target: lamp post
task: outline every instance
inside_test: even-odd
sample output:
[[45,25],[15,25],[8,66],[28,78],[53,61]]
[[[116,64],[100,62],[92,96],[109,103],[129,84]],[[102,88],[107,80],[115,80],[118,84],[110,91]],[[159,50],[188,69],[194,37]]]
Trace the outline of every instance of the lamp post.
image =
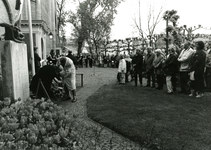
[[130,38],[126,38],[127,44],[128,55],[129,53],[130,55],[130,44],[132,41],[132,39]]
[[121,40],[114,40],[113,43],[114,41],[117,45],[116,44],[117,48],[117,55],[118,57],[120,52],[119,47],[119,41]]
[[49,38],[52,39],[53,39],[53,35],[51,31],[49,34]]
[[166,51],[168,52],[169,39],[167,38],[169,38],[168,33],[168,23],[169,17],[169,13],[167,13],[164,17],[164,18],[166,21]]

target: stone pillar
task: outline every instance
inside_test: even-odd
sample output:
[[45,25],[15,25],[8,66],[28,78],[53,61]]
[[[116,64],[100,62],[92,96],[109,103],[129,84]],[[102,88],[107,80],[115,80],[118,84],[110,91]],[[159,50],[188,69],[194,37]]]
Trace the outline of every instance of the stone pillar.
[[26,100],[29,96],[29,77],[28,68],[27,53],[27,49],[26,44],[22,43],[18,43],[11,41],[0,41],[1,63],[2,72],[3,88],[3,97],[9,97],[13,99],[16,99],[21,98],[22,100]]

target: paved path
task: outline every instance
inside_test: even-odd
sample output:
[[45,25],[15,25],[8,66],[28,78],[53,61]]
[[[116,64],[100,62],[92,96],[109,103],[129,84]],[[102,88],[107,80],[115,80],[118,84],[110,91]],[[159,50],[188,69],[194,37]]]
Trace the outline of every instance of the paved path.
[[[94,68],[80,68],[76,71],[79,73],[83,73],[84,75],[84,86],[78,88],[77,93],[78,101],[74,103],[70,101],[62,101],[60,105],[70,113],[70,116],[76,116],[78,121],[79,121],[84,124],[85,128],[89,128],[89,130],[91,126],[92,130],[98,129],[97,130],[102,133],[98,136],[100,140],[98,148],[100,150],[102,149],[107,150],[113,149],[120,150],[130,150],[141,149],[138,145],[128,139],[123,137],[107,128],[103,127],[99,124],[93,121],[87,117],[87,112],[86,99],[94,93],[102,86],[108,84],[115,84],[117,81],[116,77],[117,73],[117,68],[100,68],[96,67]],[[81,149],[88,149],[88,147],[84,147]],[[85,141],[86,138],[81,139]],[[81,83],[77,83],[78,86]],[[79,76],[76,78],[80,78]],[[86,132],[85,130],[84,133]],[[93,144],[93,139],[92,142]]]

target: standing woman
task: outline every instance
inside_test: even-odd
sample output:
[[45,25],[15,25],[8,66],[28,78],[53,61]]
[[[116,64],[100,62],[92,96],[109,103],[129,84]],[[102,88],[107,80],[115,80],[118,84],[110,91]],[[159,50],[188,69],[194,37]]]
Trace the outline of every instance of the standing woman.
[[70,58],[66,57],[63,57],[59,59],[60,66],[62,70],[60,73],[60,75],[61,75],[63,79],[64,87],[67,88],[68,92],[69,98],[72,97],[72,102],[76,102],[77,101],[76,94],[76,70],[73,62]]
[[164,57],[161,50],[159,49],[155,50],[155,52],[156,56],[153,62],[154,69],[156,77],[157,77],[157,83],[158,85],[156,89],[160,90],[163,89],[163,83],[164,85],[163,80],[163,65]]
[[190,70],[194,72],[195,86],[196,97],[198,98],[203,97],[204,81],[204,72],[205,66],[206,54],[203,50],[205,46],[203,42],[201,41],[197,41],[196,44],[196,52],[194,56],[193,57],[193,62]]
[[125,83],[126,69],[126,62],[123,56],[121,55],[120,57],[118,69],[118,73],[120,74],[120,84],[124,84]]

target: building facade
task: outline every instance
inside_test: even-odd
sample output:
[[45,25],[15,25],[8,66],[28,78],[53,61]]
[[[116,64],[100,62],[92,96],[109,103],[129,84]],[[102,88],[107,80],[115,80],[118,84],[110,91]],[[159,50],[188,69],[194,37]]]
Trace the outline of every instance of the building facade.
[[[31,4],[31,16],[32,22],[33,42],[33,46],[39,47],[38,48],[38,53],[39,55],[42,59],[42,64],[45,64],[46,57],[47,57],[52,49],[56,50],[56,32],[57,34],[56,27],[56,0],[30,0]],[[24,0],[22,11],[21,22],[21,31],[24,33],[25,37],[25,42],[27,45],[28,52],[30,57],[30,49],[29,28],[29,19],[28,14],[29,16],[28,9],[27,0]],[[51,39],[49,35],[51,32],[53,35]]]

